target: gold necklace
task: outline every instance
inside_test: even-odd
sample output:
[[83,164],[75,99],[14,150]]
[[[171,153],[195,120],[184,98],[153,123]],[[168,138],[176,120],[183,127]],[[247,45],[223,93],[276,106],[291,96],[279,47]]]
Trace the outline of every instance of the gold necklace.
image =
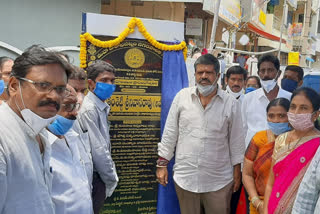
[[291,151],[296,148],[297,144],[298,145],[302,138],[304,138],[309,132],[313,131],[313,129],[309,131],[296,141],[298,142],[294,144],[296,145],[293,146],[293,148],[291,148],[291,150],[290,149],[290,147],[291,143],[288,144],[288,151],[289,151]]

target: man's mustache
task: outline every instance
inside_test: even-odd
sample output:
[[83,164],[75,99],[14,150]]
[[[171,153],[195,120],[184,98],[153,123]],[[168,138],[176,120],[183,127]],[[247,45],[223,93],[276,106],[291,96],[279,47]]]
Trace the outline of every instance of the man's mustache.
[[232,86],[232,88],[239,88],[241,87],[237,85],[233,85],[235,86]]
[[202,79],[200,79],[199,83],[206,82],[210,84],[212,84],[210,80],[206,78]]
[[60,106],[57,102],[50,100],[46,100],[44,101],[40,101],[38,105],[39,107],[44,106],[51,105],[55,105],[55,106],[58,112],[60,108]]

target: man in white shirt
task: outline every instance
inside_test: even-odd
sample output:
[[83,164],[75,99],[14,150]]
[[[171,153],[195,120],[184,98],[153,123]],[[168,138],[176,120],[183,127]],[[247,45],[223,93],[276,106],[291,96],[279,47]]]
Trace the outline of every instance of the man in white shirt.
[[226,75],[226,79],[225,79],[227,87],[226,88],[226,92],[233,96],[234,97],[241,102],[242,101],[244,97],[244,93],[245,81],[247,77],[247,71],[243,68],[240,66],[231,66],[227,71]]
[[90,65],[87,69],[88,85],[90,90],[84,99],[78,117],[80,125],[83,130],[88,132],[89,140],[91,148],[93,163],[93,186],[92,193],[94,213],[98,214],[104,203],[105,198],[111,196],[118,183],[118,178],[115,166],[111,156],[111,146],[109,133],[108,114],[110,110],[110,106],[104,101],[111,96],[115,89],[114,81],[115,79],[115,68],[105,61],[97,60]]
[[52,149],[52,154],[50,160],[50,167],[53,178],[52,179],[52,197],[55,207],[55,214],[89,214],[93,213],[91,194],[91,186],[88,181],[85,166],[80,154],[79,147],[82,144],[80,135],[73,131],[71,128],[76,119],[77,112],[79,108],[76,91],[68,84],[67,90],[70,90],[70,94],[64,98],[56,120],[48,126],[49,134],[49,139]]
[[268,129],[266,109],[267,106],[271,100],[282,97],[291,100],[291,93],[286,91],[282,89],[278,86],[277,81],[281,73],[280,68],[280,63],[277,57],[270,55],[264,55],[260,57],[258,64],[258,74],[261,81],[262,88],[260,88],[245,95],[243,100],[241,109],[243,124],[246,135],[246,147],[248,146],[253,136],[259,131]]
[[21,213],[30,214],[55,214],[54,205],[51,199],[51,176],[49,164],[51,149],[48,139],[48,132],[44,129],[49,123],[53,121],[60,107],[63,97],[67,95],[66,86],[68,77],[71,70],[68,63],[58,55],[54,53],[46,51],[44,48],[33,46],[26,51],[15,60],[8,86],[9,97],[8,101],[0,106],[0,214],[17,214]]
[[256,75],[256,67],[253,67],[258,63],[258,59],[254,56],[256,55],[252,55],[247,59],[246,64],[246,65],[248,69],[247,69],[250,76],[252,75]]
[[176,95],[170,109],[161,142],[158,145],[157,178],[160,184],[165,186],[168,181],[168,172],[166,167],[169,161],[175,154],[174,179],[177,193],[182,214],[200,214],[203,209],[208,213],[213,213],[226,214],[230,212],[230,201],[232,192],[238,190],[241,180],[241,174],[240,165],[243,160],[244,152],[244,140],[241,117],[239,117],[240,113],[240,106],[236,99],[219,88],[217,82],[219,78],[219,62],[214,56],[207,54],[199,57],[195,64],[195,75],[197,86],[183,89]]

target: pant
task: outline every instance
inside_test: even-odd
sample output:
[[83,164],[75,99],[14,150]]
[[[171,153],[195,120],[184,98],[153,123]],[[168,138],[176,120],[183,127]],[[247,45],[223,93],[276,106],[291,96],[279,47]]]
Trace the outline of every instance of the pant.
[[195,193],[185,190],[180,187],[175,183],[176,192],[178,197],[181,213],[182,214],[230,214],[230,202],[232,194],[233,186],[233,181],[220,190],[211,192],[203,193]]
[[103,207],[106,196],[106,188],[104,183],[97,172],[93,172],[93,180],[92,184],[93,186],[92,193],[92,197],[94,214],[99,214],[100,209]]
[[231,201],[231,214],[236,214],[236,212],[239,201],[242,188],[243,185],[241,181],[241,184],[238,190],[239,191],[237,191],[232,194]]

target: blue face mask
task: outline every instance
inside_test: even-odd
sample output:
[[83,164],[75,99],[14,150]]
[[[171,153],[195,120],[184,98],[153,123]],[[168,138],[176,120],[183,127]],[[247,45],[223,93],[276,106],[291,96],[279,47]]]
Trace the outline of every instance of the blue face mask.
[[268,122],[269,129],[276,135],[279,135],[286,132],[290,131],[291,129],[288,122],[284,123],[278,123]]
[[253,87],[248,87],[247,89],[246,87],[245,94],[246,94],[251,92],[257,89]]
[[281,81],[281,85],[282,89],[283,89],[292,93],[297,87],[298,86],[298,82],[290,79],[282,79]]
[[96,85],[96,86],[93,92],[95,93],[97,97],[104,101],[107,99],[111,97],[111,96],[115,90],[116,86],[114,84],[110,84],[101,82],[97,82]]
[[48,126],[48,128],[53,134],[58,135],[65,135],[70,129],[72,127],[75,120],[68,119],[59,115],[58,116],[55,121]]
[[4,80],[0,80],[0,95],[2,95],[4,91],[5,87],[5,85]]

